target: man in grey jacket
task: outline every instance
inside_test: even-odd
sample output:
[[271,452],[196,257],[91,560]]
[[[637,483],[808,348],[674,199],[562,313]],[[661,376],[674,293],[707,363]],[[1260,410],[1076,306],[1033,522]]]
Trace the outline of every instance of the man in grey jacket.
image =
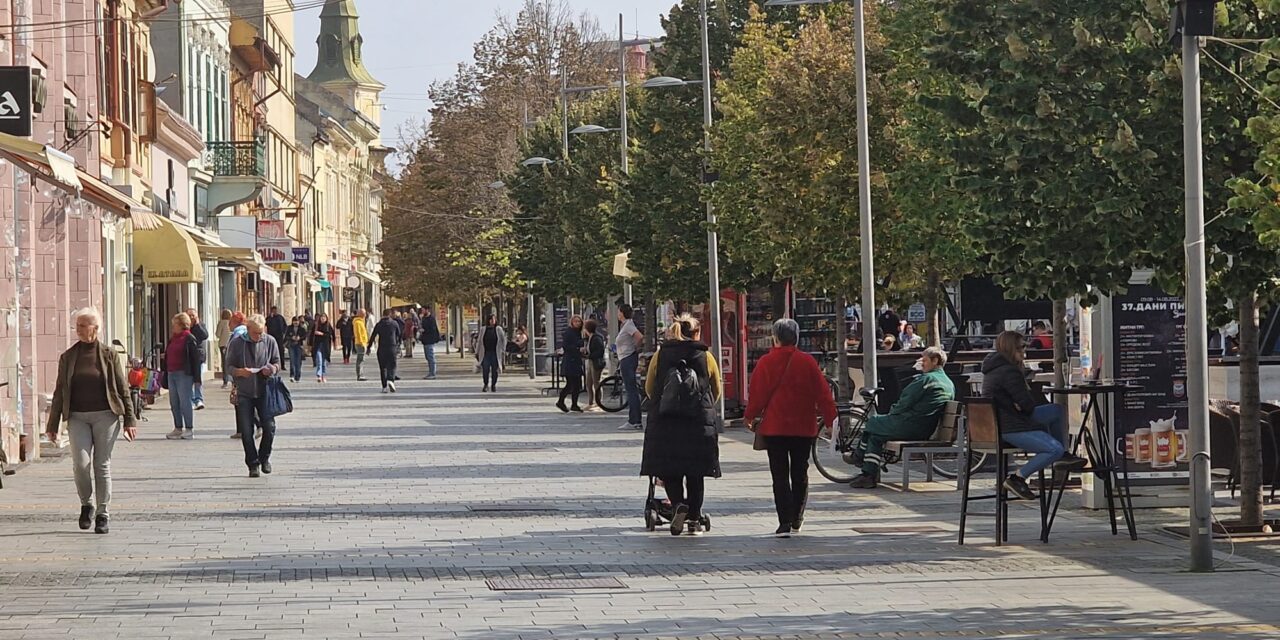
[[[281,361],[279,346],[274,338],[265,332],[265,318],[260,314],[255,314],[247,320],[248,333],[231,341],[228,349],[226,365],[233,375],[237,399],[235,407],[237,426],[240,433],[250,477],[260,477],[260,472],[270,474],[272,470],[270,459],[275,431],[275,421],[265,413],[266,381],[279,372]],[[254,429],[255,418],[262,431],[261,445],[255,448]]]

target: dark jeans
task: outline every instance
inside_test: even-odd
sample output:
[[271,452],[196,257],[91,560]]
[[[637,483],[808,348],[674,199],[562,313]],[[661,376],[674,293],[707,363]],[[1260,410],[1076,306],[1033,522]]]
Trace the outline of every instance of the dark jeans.
[[767,436],[765,440],[772,478],[774,499],[779,523],[794,525],[802,520],[807,499],[809,458],[814,438],[789,436]]
[[705,478],[701,476],[676,476],[663,478],[664,488],[673,508],[681,504],[688,505],[688,518],[693,519],[700,518],[705,496]]
[[[246,465],[251,468],[258,466],[262,463],[269,462],[272,451],[276,427],[274,419],[267,419],[265,412],[265,397],[255,398],[240,396],[235,409],[237,428],[240,434],[245,454]],[[262,429],[262,438],[260,444],[255,448],[255,421]]]
[[620,371],[627,396],[629,415],[628,423],[634,425],[642,425],[641,408],[641,402],[637,378],[639,354],[635,353],[620,360]]
[[483,380],[486,387],[496,388],[496,384],[498,380],[500,367],[498,359],[498,353],[495,351],[486,353],[481,363]]
[[395,351],[385,350],[379,348],[377,355],[379,365],[381,382],[384,389],[391,383],[395,381],[397,366],[397,355]]
[[350,359],[354,345],[354,337],[343,336],[341,340],[344,363]]
[[290,378],[296,381],[301,379],[302,373],[303,349],[301,345],[289,345],[290,367]]
[[572,407],[579,407],[578,397],[583,392],[583,380],[581,375],[565,375],[565,385],[561,391],[558,403],[563,405],[566,399],[572,397]]

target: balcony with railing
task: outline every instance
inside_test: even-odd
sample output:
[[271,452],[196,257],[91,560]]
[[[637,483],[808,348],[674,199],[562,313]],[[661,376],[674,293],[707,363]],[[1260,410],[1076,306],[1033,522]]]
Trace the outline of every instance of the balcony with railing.
[[210,160],[210,168],[216,177],[266,177],[266,147],[264,139],[259,138],[252,141],[210,141],[207,146]]

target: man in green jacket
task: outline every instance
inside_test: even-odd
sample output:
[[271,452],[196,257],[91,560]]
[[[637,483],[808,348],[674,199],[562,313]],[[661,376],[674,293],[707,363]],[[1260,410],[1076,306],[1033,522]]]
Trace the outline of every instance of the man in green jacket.
[[945,352],[935,346],[924,351],[918,363],[923,374],[908,385],[887,415],[872,416],[867,422],[860,440],[851,455],[851,463],[862,466],[862,473],[849,484],[854,488],[875,488],[878,484],[880,472],[884,465],[882,454],[886,443],[890,441],[907,441],[928,439],[935,431],[947,403],[955,398],[954,385],[943,370],[947,358]]

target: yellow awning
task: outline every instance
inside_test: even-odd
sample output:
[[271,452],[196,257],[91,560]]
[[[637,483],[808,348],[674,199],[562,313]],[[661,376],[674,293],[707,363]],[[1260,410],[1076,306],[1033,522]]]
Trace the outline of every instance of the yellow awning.
[[133,229],[133,249],[134,263],[142,267],[145,282],[155,284],[204,283],[204,272],[196,243],[190,234],[171,221],[157,216],[160,223],[156,229]]
[[20,165],[30,173],[35,173],[52,182],[61,184],[78,193],[82,188],[74,158],[50,146],[0,132],[0,155]]

